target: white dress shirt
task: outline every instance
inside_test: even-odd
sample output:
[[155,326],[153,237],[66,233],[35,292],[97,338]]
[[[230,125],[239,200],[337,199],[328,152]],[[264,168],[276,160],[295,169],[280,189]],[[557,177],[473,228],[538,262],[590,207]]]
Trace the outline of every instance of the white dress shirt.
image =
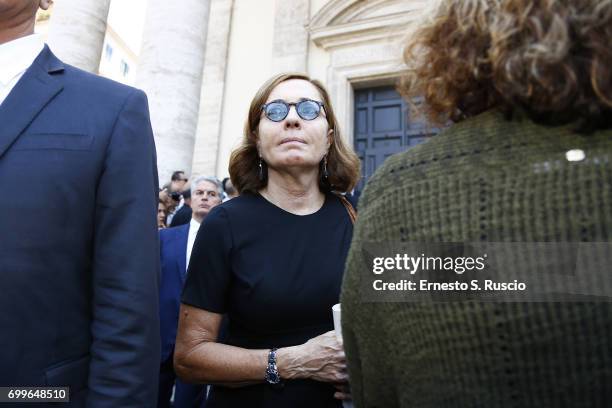
[[198,231],[201,224],[192,218],[190,222],[190,226],[189,226],[187,246],[186,257],[186,264],[187,268],[188,268],[192,250],[196,237]]
[[2,104],[8,95],[21,78],[25,72],[44,48],[44,42],[43,37],[39,34],[32,34],[0,45],[0,104]]

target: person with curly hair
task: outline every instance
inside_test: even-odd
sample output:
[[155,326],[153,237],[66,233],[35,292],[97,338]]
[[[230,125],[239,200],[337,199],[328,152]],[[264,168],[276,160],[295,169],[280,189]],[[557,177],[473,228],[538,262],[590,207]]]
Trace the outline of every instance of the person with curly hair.
[[[363,244],[374,241],[417,243],[482,243],[491,242],[608,243],[612,234],[612,0],[447,0],[438,2],[411,33],[403,52],[407,68],[399,88],[408,101],[420,96],[425,101],[417,107],[434,124],[453,124],[429,141],[388,159],[368,182],[360,201],[360,213],[347,263],[341,299],[343,334],[355,407],[584,407],[607,406],[612,399],[612,308],[608,302],[492,302],[469,301],[365,302],[361,290],[373,273],[363,258]],[[527,275],[534,269],[533,258],[516,259],[514,267]],[[593,258],[602,271],[609,271],[609,264]]]

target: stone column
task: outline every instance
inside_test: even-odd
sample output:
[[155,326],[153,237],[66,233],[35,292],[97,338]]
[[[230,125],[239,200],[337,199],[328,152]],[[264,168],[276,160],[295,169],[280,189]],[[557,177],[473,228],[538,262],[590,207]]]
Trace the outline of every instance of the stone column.
[[47,42],[54,53],[65,62],[90,72],[97,73],[99,65],[106,29],[110,0],[58,0],[54,5],[49,24],[49,29]]
[[275,16],[273,53],[272,70],[274,74],[284,72],[291,71],[306,72],[307,68],[308,43],[309,35],[307,29],[307,25],[309,21],[310,0],[277,0]]
[[197,124],[210,0],[183,0],[179,2],[163,0],[149,0],[136,82],[136,86],[144,90],[148,95],[152,124],[156,142],[160,185],[168,181],[173,170],[184,170],[188,176],[191,172],[195,133]]
[[[200,98],[200,109],[193,154],[192,177],[198,175],[215,175],[217,168],[224,99],[226,70],[232,13],[234,0],[211,0],[209,22],[203,73],[202,88]],[[226,173],[218,175],[224,177]]]

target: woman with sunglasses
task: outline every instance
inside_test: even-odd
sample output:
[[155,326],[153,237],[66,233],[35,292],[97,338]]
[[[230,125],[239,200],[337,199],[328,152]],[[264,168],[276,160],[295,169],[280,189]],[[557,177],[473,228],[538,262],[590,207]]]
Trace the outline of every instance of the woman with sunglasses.
[[[333,333],[331,306],[338,302],[344,265],[353,231],[349,205],[339,193],[350,191],[359,178],[359,159],[341,137],[327,92],[319,82],[301,74],[282,74],[272,78],[260,88],[251,103],[242,145],[232,153],[229,168],[232,182],[241,195],[213,210],[200,229],[193,249],[184,293],[175,353],[175,367],[179,376],[188,381],[214,384],[206,407],[341,407],[340,400],[348,397],[344,350]],[[222,315],[227,315],[229,323],[223,344],[217,341]]]

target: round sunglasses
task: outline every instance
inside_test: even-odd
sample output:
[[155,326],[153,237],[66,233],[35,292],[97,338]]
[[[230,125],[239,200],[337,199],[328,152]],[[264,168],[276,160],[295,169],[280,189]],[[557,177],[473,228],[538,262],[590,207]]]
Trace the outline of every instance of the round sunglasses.
[[304,99],[296,103],[288,103],[282,100],[276,100],[272,101],[267,104],[262,105],[262,109],[268,119],[275,122],[279,122],[283,120],[287,117],[291,106],[295,106],[298,116],[305,120],[313,120],[318,117],[324,104],[314,100]]

